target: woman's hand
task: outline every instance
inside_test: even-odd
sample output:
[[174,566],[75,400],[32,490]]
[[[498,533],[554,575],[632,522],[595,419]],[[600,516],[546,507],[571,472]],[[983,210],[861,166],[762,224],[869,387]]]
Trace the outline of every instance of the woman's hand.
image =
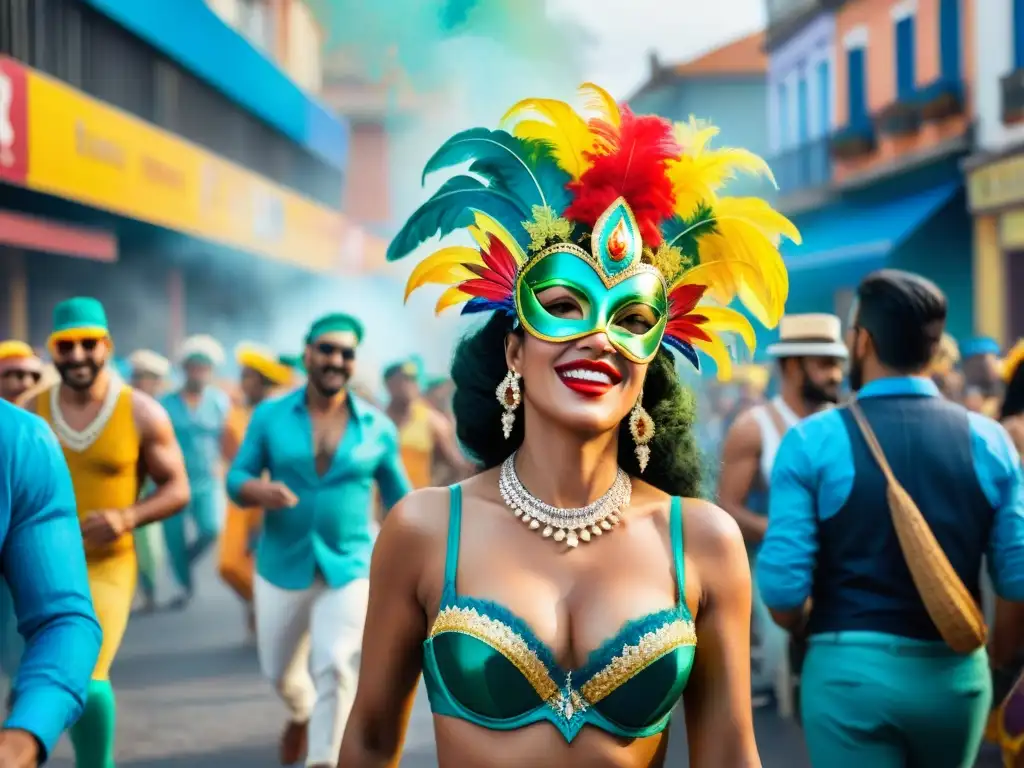
[[697,648],[694,667],[684,696],[690,759],[690,765],[720,768],[761,768],[752,721],[750,663],[751,576],[744,542],[737,523],[729,514],[708,502],[690,500],[684,505],[687,560],[695,567],[702,589],[701,606],[697,616]]
[[446,519],[442,510],[448,505],[448,490],[428,489],[411,494],[393,508],[384,521],[374,547],[371,569],[369,602],[363,640],[359,686],[343,739],[338,765],[347,768],[390,768],[397,765],[422,665],[422,644],[427,634],[427,615],[419,597],[424,566],[434,545],[443,547],[444,531],[438,531],[437,521]]

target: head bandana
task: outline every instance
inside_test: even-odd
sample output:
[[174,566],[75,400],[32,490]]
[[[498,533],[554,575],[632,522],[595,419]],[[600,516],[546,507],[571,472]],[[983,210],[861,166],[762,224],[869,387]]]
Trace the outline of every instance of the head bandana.
[[236,350],[236,361],[238,365],[255,371],[273,384],[281,386],[288,384],[294,379],[295,373],[294,369],[280,362],[277,356],[272,352],[258,345],[249,343],[241,343]]
[[48,340],[48,346],[52,354],[57,343],[61,341],[79,341],[89,339],[101,339],[109,337],[109,329],[104,307],[98,300],[90,297],[75,297],[59,303],[53,310],[53,329]]
[[[729,377],[732,359],[721,334],[738,334],[751,349],[756,338],[747,317],[725,306],[738,296],[754,317],[770,328],[779,322],[788,292],[788,277],[777,247],[782,236],[800,241],[794,226],[761,199],[719,196],[718,191],[738,170],[772,176],[764,161],[744,150],[707,148],[718,129],[695,120],[675,126],[657,116],[636,116],[593,84],[581,88],[591,98],[589,121],[565,103],[532,98],[516,104],[504,117],[511,131],[474,128],[454,136],[428,160],[424,175],[467,162],[470,175],[454,176],[414,213],[389,246],[388,260],[401,259],[429,238],[467,228],[478,247],[448,246],[421,261],[410,276],[405,295],[428,282],[449,286],[438,301],[437,311],[463,303],[463,313],[501,311],[516,319],[532,336],[551,341],[567,341],[603,331],[621,355],[639,364],[651,361],[663,345],[679,352],[699,368],[698,350],[714,359],[720,378]],[[553,286],[569,291],[581,306],[581,318],[552,315],[537,296]],[[627,322],[638,315],[645,321],[641,329]]]
[[137,374],[153,376],[160,378],[164,378],[168,376],[171,370],[171,364],[168,359],[151,350],[143,349],[134,352],[129,356],[128,361],[132,373]]
[[221,365],[224,361],[224,351],[221,345],[212,336],[201,334],[187,338],[182,345],[179,355],[182,364],[193,362],[200,363],[214,367]]
[[311,344],[319,337],[329,333],[349,332],[355,335],[357,344],[362,342],[364,331],[362,324],[356,318],[344,313],[332,313],[317,319],[311,326],[306,337],[306,343]]

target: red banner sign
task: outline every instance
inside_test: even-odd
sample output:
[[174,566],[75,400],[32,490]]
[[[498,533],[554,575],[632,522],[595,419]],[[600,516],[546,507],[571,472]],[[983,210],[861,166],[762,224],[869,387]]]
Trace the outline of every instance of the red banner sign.
[[26,180],[28,172],[27,80],[25,70],[16,62],[8,58],[0,56],[0,180],[23,184]]

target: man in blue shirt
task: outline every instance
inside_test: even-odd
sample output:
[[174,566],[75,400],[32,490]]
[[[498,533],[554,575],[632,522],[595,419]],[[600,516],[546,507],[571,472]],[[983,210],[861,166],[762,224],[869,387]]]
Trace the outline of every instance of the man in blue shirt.
[[[778,624],[809,635],[809,647],[802,673],[802,714],[812,765],[830,768],[918,766],[958,768],[974,764],[993,695],[986,649],[958,656],[943,641],[916,588],[899,543],[887,501],[885,479],[847,407],[813,415],[788,431],[778,452],[772,474],[768,529],[758,560],[757,577],[760,591]],[[944,328],[948,304],[940,289],[922,277],[891,269],[869,274],[859,286],[848,341],[851,353],[850,385],[896,477],[916,503],[952,567],[977,602],[982,558],[987,559],[996,592],[1010,601],[1024,600],[1024,497],[1020,459],[1003,427],[942,398],[926,373]]]
[[83,545],[71,480],[60,446],[47,424],[41,419],[0,400],[0,570],[13,595],[19,631],[26,644],[13,689],[13,705],[0,735],[0,765],[33,768],[45,761],[65,729],[76,723],[83,710],[91,678],[100,650],[101,634],[90,596]]
[[259,658],[263,674],[273,682],[289,710],[290,720],[281,740],[281,763],[291,765],[307,753],[306,765],[315,768],[335,767],[345,724],[356,692],[359,656],[368,595],[369,564],[372,546],[372,488],[376,482],[385,508],[390,508],[412,489],[402,466],[396,429],[387,416],[348,390],[364,329],[356,319],[344,314],[331,314],[316,321],[307,335],[304,363],[309,375],[306,387],[258,405],[227,478],[228,493],[238,505],[265,509],[263,529],[257,548],[254,593]]

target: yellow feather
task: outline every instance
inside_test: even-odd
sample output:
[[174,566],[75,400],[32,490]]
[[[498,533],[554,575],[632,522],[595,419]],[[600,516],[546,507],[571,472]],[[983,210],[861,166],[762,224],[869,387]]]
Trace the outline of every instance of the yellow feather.
[[[515,122],[511,132],[519,138],[544,141],[551,145],[556,160],[562,169],[577,180],[590,166],[583,153],[593,150],[595,140],[584,119],[568,104],[558,100],[533,98],[520,101],[507,111],[501,121],[502,125]],[[546,119],[545,120],[523,119],[529,113]]]
[[591,82],[586,82],[580,86],[579,91],[582,95],[587,96],[586,107],[589,111],[596,113],[598,118],[606,121],[617,128],[621,122],[621,114],[617,103],[609,93],[599,86]]
[[463,246],[451,246],[438,250],[416,265],[407,282],[405,292],[406,301],[413,291],[429,283],[437,283],[451,285],[476,277],[464,264],[483,264],[482,258],[475,248]]
[[[489,251],[489,243],[488,236],[493,236],[503,244],[512,256],[518,266],[522,266],[527,259],[527,255],[512,235],[498,222],[486,214],[475,210],[474,215],[477,230],[482,235],[482,239],[475,237],[483,249]],[[476,263],[484,263],[478,253]]]
[[472,298],[472,296],[460,290],[458,286],[453,286],[444,291],[435,306],[435,313],[439,314],[444,310],[450,307],[466,302]]
[[700,325],[704,330],[713,333],[733,333],[740,336],[749,350],[753,350],[756,345],[756,335],[753,327],[747,318],[735,310],[729,308],[706,305],[696,307],[694,313],[705,316],[709,322]]
[[722,381],[728,381],[732,375],[732,362],[730,352],[719,336],[711,335],[711,341],[706,341],[698,339],[694,339],[692,343],[699,350],[712,358],[716,365],[717,373],[717,378]]

